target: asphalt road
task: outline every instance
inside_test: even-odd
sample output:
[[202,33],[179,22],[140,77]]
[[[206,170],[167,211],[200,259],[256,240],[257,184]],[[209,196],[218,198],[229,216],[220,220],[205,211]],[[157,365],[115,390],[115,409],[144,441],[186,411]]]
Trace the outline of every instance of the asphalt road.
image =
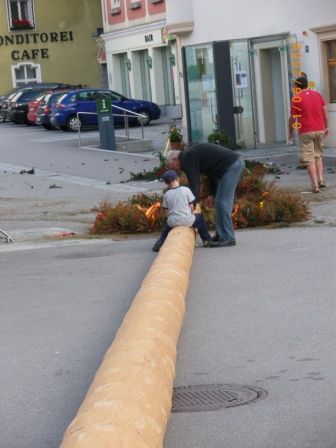
[[[215,384],[238,384],[262,387],[269,394],[265,399],[254,404],[213,412],[172,414],[164,448],[223,448],[331,448],[335,446],[335,356],[336,336],[334,303],[336,248],[333,229],[306,228],[296,229],[240,231],[237,236],[238,245],[232,248],[218,249],[197,248],[195,252],[186,316],[178,350],[176,385]],[[0,415],[1,448],[56,448],[67,426],[78,409],[96,370],[155,255],[150,250],[152,238],[119,242],[108,241],[76,243],[67,242],[65,247],[50,246],[0,246],[1,276],[1,361],[0,380],[1,388]]]

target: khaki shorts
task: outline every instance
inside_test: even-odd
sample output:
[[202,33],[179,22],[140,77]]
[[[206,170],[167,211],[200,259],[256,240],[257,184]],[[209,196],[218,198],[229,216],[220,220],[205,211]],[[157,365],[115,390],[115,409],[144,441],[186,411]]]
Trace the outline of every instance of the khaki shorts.
[[299,164],[306,166],[316,162],[316,160],[321,158],[323,153],[324,145],[324,132],[318,131],[320,132],[314,132],[302,134],[299,137]]

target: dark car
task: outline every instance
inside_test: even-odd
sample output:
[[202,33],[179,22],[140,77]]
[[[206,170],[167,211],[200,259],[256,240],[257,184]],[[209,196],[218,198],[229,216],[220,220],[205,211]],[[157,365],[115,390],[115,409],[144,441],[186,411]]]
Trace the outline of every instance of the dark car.
[[65,91],[56,91],[49,93],[45,94],[41,100],[37,112],[36,119],[35,123],[38,125],[42,125],[45,129],[52,129],[53,127],[50,122],[51,106],[67,92]]
[[[141,100],[129,99],[122,95],[110,90],[98,89],[82,89],[78,90],[70,91],[62,96],[57,102],[53,104],[49,122],[54,126],[63,130],[67,130],[74,131],[78,130],[78,126],[97,126],[98,121],[96,104],[98,96],[112,99],[112,112],[114,116],[114,124],[124,124],[124,111],[117,108],[119,107],[125,110],[131,116],[130,112],[136,112],[129,118],[129,122],[137,123],[140,120],[139,113],[144,117],[142,120],[144,125],[148,125],[151,120],[155,120],[160,118],[161,112],[160,108],[153,102]],[[80,113],[78,123],[77,113]]]
[[28,105],[29,101],[33,100],[43,92],[69,88],[73,88],[75,87],[64,83],[57,83],[47,82],[45,83],[39,83],[24,85],[16,89],[4,102],[2,106],[2,110],[6,112],[9,119],[16,123],[23,123],[30,124],[27,117],[28,109]]
[[20,91],[13,96],[10,100],[8,104],[8,111],[7,109],[8,118],[15,123],[23,123],[30,124],[27,116],[28,112],[28,106],[29,102],[35,99],[41,95],[42,89],[34,89],[32,88]]

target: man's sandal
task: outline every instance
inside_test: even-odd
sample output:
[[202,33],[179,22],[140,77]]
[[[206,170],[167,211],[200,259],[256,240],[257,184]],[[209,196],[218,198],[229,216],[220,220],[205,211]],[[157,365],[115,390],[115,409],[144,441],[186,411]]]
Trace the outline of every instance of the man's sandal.
[[327,185],[326,185],[325,181],[321,180],[318,182],[318,187],[321,188],[326,188]]

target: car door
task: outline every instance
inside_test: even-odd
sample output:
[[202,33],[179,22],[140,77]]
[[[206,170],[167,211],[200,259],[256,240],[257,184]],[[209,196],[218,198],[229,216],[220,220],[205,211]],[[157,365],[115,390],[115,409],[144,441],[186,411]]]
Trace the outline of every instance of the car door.
[[96,90],[86,90],[78,92],[77,97],[77,110],[80,114],[80,118],[83,124],[88,125],[97,125],[96,102]]

